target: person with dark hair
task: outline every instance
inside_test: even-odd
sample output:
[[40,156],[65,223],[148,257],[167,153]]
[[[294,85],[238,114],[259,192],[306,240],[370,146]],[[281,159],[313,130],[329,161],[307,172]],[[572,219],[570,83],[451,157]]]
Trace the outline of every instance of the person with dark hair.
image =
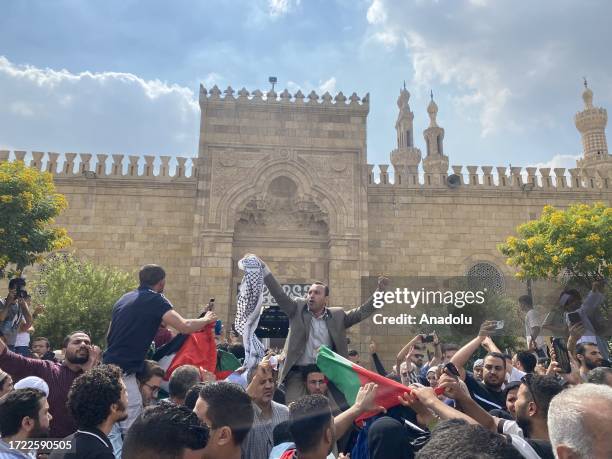
[[37,337],[32,340],[32,352],[41,359],[44,360],[56,361],[54,352],[51,348],[50,341],[45,337]]
[[576,347],[575,355],[576,359],[580,365],[580,374],[583,380],[586,380],[589,371],[601,366],[603,362],[603,357],[596,343],[590,342],[581,342]]
[[495,326],[495,321],[485,321],[480,328],[479,335],[465,345],[452,357],[451,361],[455,366],[459,372],[461,378],[465,383],[475,401],[486,411],[493,409],[505,409],[505,394],[502,389],[505,381],[506,371],[506,360],[503,354],[496,352],[488,352],[484,359],[483,370],[483,382],[477,381],[472,374],[464,370],[464,366],[493,330]]
[[64,439],[72,444],[70,451],[55,450],[51,455],[50,459],[115,459],[113,448],[108,436],[115,422],[123,420],[127,417],[127,391],[121,377],[121,369],[113,365],[100,365],[86,372],[74,380],[68,395],[67,405],[79,429],[74,433]]
[[304,384],[308,395],[320,394],[324,396],[328,399],[333,415],[340,413],[341,411],[334,399],[330,396],[328,386],[328,380],[324,373],[319,369],[317,365],[314,364],[303,367],[303,372]]
[[[289,430],[296,448],[289,448],[282,454],[281,459],[295,459],[299,458],[314,459],[324,459],[329,456],[336,444],[336,440],[344,435],[360,415],[366,412],[371,412],[374,416],[385,409],[375,404],[376,394],[378,386],[373,383],[367,383],[358,390],[353,406],[333,418],[328,399],[320,394],[307,395],[290,404],[289,409]],[[340,454],[339,459],[345,458],[344,454]]]
[[168,383],[170,401],[178,405],[184,405],[185,397],[190,388],[201,382],[201,377],[200,370],[196,367],[192,365],[181,365],[173,371]]
[[14,386],[13,380],[10,374],[9,374],[1,369],[0,370],[0,397],[1,397],[9,392],[13,390]]
[[210,437],[203,456],[206,459],[241,459],[241,444],[247,436],[253,424],[254,412],[250,397],[239,385],[223,381],[204,384],[200,392],[193,411],[197,414],[198,418],[207,425],[210,430]]
[[13,442],[24,442],[29,439],[36,438],[44,438],[49,436],[49,423],[52,418],[45,394],[41,390],[28,388],[13,391],[0,398],[0,458],[5,459],[31,458],[30,451],[20,449],[20,445]]
[[[286,388],[286,402],[290,403],[305,394],[301,368],[306,365],[315,363],[318,348],[322,345],[326,345],[345,358],[349,355],[346,330],[371,316],[375,312],[373,295],[364,304],[348,311],[341,307],[332,307],[328,305],[330,288],[322,282],[315,282],[311,285],[305,298],[292,298],[288,296],[262,260],[260,260],[264,268],[264,281],[266,285],[282,311],[287,314],[289,321],[289,333],[285,342],[283,353],[286,357],[279,371],[279,383],[283,383]],[[377,289],[379,293],[387,289],[388,279],[381,277],[378,282]]]
[[533,373],[537,364],[537,359],[535,355],[531,352],[527,351],[520,351],[515,354],[512,360],[513,366],[519,370],[525,373]]
[[510,444],[504,436],[491,432],[480,426],[468,424],[465,420],[451,419],[439,423],[432,431],[430,439],[421,450],[416,453],[416,459],[442,459],[465,458],[500,459],[522,459],[522,455]]
[[289,408],[289,415],[290,423],[289,427],[291,435],[295,444],[297,457],[319,458],[324,459],[333,449],[336,438],[335,427],[328,400],[323,396],[319,394],[305,396],[292,403]]
[[196,404],[199,397],[200,390],[208,383],[206,382],[199,382],[190,388],[186,393],[183,405],[192,410],[194,410]]
[[546,357],[544,336],[541,335],[542,324],[544,317],[543,313],[538,308],[534,308],[532,297],[529,295],[523,295],[518,298],[519,307],[525,315],[524,321],[525,327],[525,336],[528,349],[532,351],[537,352],[539,356]]
[[[8,291],[8,295],[4,300],[0,298],[0,330],[5,338],[9,348],[12,351],[17,352],[16,346],[22,346],[21,343],[15,343],[20,332],[27,332],[28,328],[32,325],[33,318],[30,309],[30,298],[25,289],[26,283],[25,279],[21,278],[14,278],[9,280]],[[25,353],[23,349],[19,349],[18,353],[24,355]],[[26,351],[29,343],[26,344]]]
[[194,413],[185,407],[172,404],[162,404],[145,408],[133,423],[128,431],[124,442],[122,459],[198,459],[202,458],[209,439],[209,429]]
[[544,376],[527,374],[522,380],[518,390],[515,404],[516,420],[508,420],[492,416],[484,410],[462,390],[458,386],[458,382],[446,375],[442,377],[440,386],[445,388],[446,395],[456,400],[463,412],[489,430],[526,440],[530,447],[544,453],[544,457],[552,457],[552,450],[549,439],[547,423],[548,410],[552,399],[565,388],[556,376],[548,375]]
[[[521,381],[514,381],[505,385],[504,392],[506,397],[506,401],[505,405],[506,411],[510,414],[512,418],[516,419],[516,413],[515,406],[518,394],[518,390],[521,384]],[[496,416],[496,414],[490,413]]]
[[142,401],[135,374],[142,370],[147,352],[162,322],[181,333],[188,334],[199,331],[207,325],[216,322],[218,316],[212,311],[208,311],[203,318],[193,319],[185,319],[175,311],[169,300],[163,295],[166,279],[165,271],[160,266],[151,264],[141,267],[139,274],[140,286],[135,290],[124,294],[113,307],[111,321],[107,336],[108,347],[104,355],[104,363],[117,365],[124,371],[123,379],[128,389],[128,418],[120,424],[124,433],[142,409]]
[[55,438],[62,438],[76,431],[76,425],[65,404],[70,387],[75,378],[98,363],[100,351],[96,346],[92,346],[89,336],[83,332],[73,332],[67,336],[63,343],[64,347],[65,359],[61,364],[50,361],[24,357],[12,352],[0,341],[0,367],[10,374],[17,381],[28,376],[38,376],[46,382],[50,390],[48,401],[53,417],[51,424],[51,436]]
[[135,375],[141,398],[143,407],[150,405],[157,396],[165,374],[165,371],[161,368],[157,362],[150,360],[145,360],[141,371],[137,372]]
[[589,371],[587,375],[586,382],[596,384],[608,385],[608,386],[612,387],[612,368],[606,367],[598,367]]
[[271,452],[268,459],[280,459],[286,451],[295,447],[292,436],[290,430],[290,421],[283,421],[274,428],[273,433],[273,439],[274,447]]

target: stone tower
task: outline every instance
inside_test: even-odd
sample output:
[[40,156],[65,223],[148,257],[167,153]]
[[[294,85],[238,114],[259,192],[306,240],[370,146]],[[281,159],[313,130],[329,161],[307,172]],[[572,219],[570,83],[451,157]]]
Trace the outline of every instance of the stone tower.
[[438,126],[436,119],[438,110],[437,104],[434,102],[432,93],[430,102],[427,108],[427,111],[430,118],[430,123],[428,128],[424,130],[424,136],[427,148],[427,155],[423,162],[424,170],[426,174],[426,180],[433,180],[433,184],[442,184],[447,174],[449,165],[449,159],[444,153],[443,145],[444,133],[444,129]]
[[583,154],[583,158],[577,161],[578,168],[582,169],[584,178],[592,177],[594,172],[602,177],[607,176],[607,172],[612,169],[612,158],[608,152],[605,130],[607,122],[607,113],[606,109],[593,106],[593,91],[588,87],[585,79],[585,89],[582,95],[585,105],[585,109],[575,115],[575,124],[582,137]]
[[399,113],[396,123],[397,139],[397,148],[391,152],[391,162],[394,166],[396,183],[403,185],[414,185],[418,184],[418,166],[421,160],[421,153],[419,149],[414,147],[413,138],[413,123],[414,115],[410,108],[409,103],[410,94],[404,84],[397,101]]

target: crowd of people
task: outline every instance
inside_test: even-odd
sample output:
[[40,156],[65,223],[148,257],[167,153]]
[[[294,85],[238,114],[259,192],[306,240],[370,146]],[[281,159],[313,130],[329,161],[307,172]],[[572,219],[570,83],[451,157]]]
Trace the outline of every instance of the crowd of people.
[[[167,275],[159,265],[146,265],[139,271],[139,288],[122,296],[113,307],[104,351],[97,347],[86,331],[72,331],[61,344],[61,352],[54,352],[46,337],[30,338],[37,315],[46,313],[43,305],[33,308],[22,279],[11,279],[8,294],[0,303],[0,458],[169,459],[307,459],[346,458],[356,459],[457,458],[612,458],[612,373],[606,341],[598,336],[590,317],[603,303],[604,283],[594,283],[584,302],[577,291],[564,291],[560,298],[561,317],[538,317],[529,295],[518,300],[525,313],[525,347],[512,353],[501,352],[492,336],[496,323],[486,320],[474,338],[462,345],[441,341],[437,334],[417,334],[398,350],[394,365],[387,371],[372,340],[367,359],[348,347],[346,330],[374,314],[373,298],[351,311],[329,305],[330,287],[320,282],[312,283],[305,298],[290,298],[260,259],[263,281],[290,322],[284,350],[269,350],[252,367],[240,367],[223,381],[210,371],[191,365],[180,365],[169,374],[161,363],[150,359],[151,342],[161,347],[177,334],[188,335],[206,329],[212,334],[219,318],[211,308],[195,319],[183,318],[163,294]],[[323,345],[357,365],[371,367],[381,378],[374,382],[363,381],[349,400],[337,380],[335,384],[317,364],[317,355]],[[218,348],[243,361],[255,353],[248,340],[233,333],[229,342],[218,342]],[[384,397],[386,380],[406,389],[392,400]],[[566,338],[567,351],[544,340],[546,333]],[[390,285],[387,278],[380,278],[376,289],[385,291]],[[563,321],[574,311],[579,319]]]

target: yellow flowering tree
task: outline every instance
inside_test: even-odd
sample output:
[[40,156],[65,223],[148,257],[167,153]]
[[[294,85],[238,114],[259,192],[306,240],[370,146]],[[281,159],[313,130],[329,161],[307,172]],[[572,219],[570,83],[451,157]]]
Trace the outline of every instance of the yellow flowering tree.
[[54,225],[54,220],[67,206],[65,197],[56,191],[51,174],[27,167],[21,161],[0,163],[0,277],[2,277],[8,264],[15,264],[17,273],[21,273],[23,268],[38,261],[43,253],[67,247],[71,242],[65,229]]
[[589,289],[593,281],[605,279],[612,274],[612,209],[601,202],[592,205],[582,204],[572,205],[566,210],[560,210],[550,206],[545,206],[540,219],[527,222],[517,228],[518,236],[509,236],[504,244],[499,244],[498,248],[507,258],[507,263],[518,268],[517,277],[521,279],[545,279],[557,277],[561,273],[566,274]]

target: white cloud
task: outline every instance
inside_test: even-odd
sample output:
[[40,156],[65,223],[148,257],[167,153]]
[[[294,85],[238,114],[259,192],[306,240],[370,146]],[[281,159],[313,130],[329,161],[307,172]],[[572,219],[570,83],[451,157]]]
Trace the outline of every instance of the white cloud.
[[202,84],[203,84],[205,88],[209,89],[213,87],[215,85],[220,85],[223,78],[221,75],[215,72],[210,72],[212,73],[207,74],[205,78],[202,80]]
[[526,167],[549,168],[553,169],[556,168],[564,168],[568,169],[576,167],[576,161],[582,157],[581,155],[577,155],[557,154],[548,161],[546,162],[541,162],[536,164],[532,164]]
[[56,151],[61,152],[70,151],[100,153],[193,155],[197,153],[199,107],[193,91],[188,88],[155,80],[145,80],[133,74],[112,72],[94,73],[90,72],[72,73],[66,70],[43,69],[32,66],[17,65],[0,55],[0,105],[10,109],[0,112],[0,138],[4,145],[11,145],[23,150]]
[[439,2],[431,0],[371,0],[366,15],[369,25],[363,41],[376,41],[386,48],[393,48],[396,36],[407,52],[407,58],[413,69],[413,79],[409,83],[415,90],[424,92],[433,87],[448,86],[445,91],[451,94],[456,112],[466,119],[478,119],[481,137],[502,133],[521,134],[538,129],[548,113],[547,127],[561,124],[558,117],[576,110],[579,94],[579,77],[588,71],[598,82],[596,93],[601,97],[610,85],[609,66],[597,58],[610,38],[603,18],[609,15],[610,7],[603,4],[584,5],[564,0],[562,9],[554,0],[544,0],[522,7],[509,0],[496,2],[494,12],[490,0],[469,0],[450,2]]
[[366,17],[368,22],[371,24],[379,24],[384,23],[387,19],[387,14],[382,0],[373,0],[369,8],[368,8]]
[[323,93],[328,92],[333,95],[336,93],[336,78],[332,76],[332,77],[320,84],[318,88],[320,94],[325,94]]
[[293,9],[300,4],[300,0],[268,0],[268,5],[269,13],[271,17],[278,17],[283,16],[287,14]]

